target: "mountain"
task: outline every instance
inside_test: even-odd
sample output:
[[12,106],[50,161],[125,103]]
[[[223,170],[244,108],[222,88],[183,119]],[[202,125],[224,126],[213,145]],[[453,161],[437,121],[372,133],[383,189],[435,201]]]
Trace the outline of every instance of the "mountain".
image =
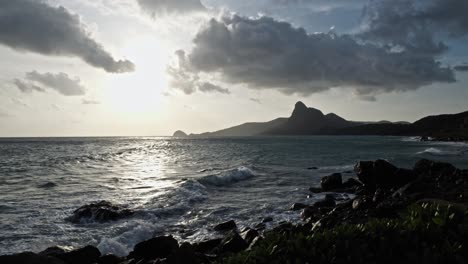
[[187,137],[188,135],[184,132],[180,130],[179,130],[175,132],[174,131],[173,137]]
[[278,118],[268,122],[251,122],[225,129],[214,132],[209,132],[191,136],[201,136],[205,137],[218,136],[253,136],[257,135],[266,134],[271,130],[282,125],[288,121],[288,118]]
[[278,118],[268,122],[255,122],[247,123],[214,132],[209,132],[190,136],[200,137],[227,136],[244,136],[267,135],[383,135],[406,136],[415,136],[434,137],[443,140],[468,140],[468,111],[463,113],[432,116],[425,117],[413,123],[405,122],[391,122],[387,121],[371,122],[367,122],[349,121],[333,113],[323,114],[320,110],[308,107],[303,102],[297,102],[291,115],[289,118]]
[[293,113],[285,123],[266,132],[266,134],[279,135],[305,135],[322,134],[330,131],[355,125],[355,123],[348,121],[333,113],[325,115],[319,110],[314,108],[308,108],[303,102],[297,102],[294,109]]

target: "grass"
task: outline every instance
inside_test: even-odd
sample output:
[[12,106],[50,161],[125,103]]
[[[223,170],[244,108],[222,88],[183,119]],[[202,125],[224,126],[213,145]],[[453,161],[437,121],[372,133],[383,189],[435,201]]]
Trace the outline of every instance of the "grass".
[[468,263],[468,257],[468,221],[466,209],[451,205],[443,205],[435,203],[425,203],[423,204],[413,205],[401,213],[401,217],[396,219],[370,219],[367,223],[356,225],[343,224],[330,229],[305,232],[271,232],[265,235],[265,239],[254,246],[251,250],[228,256],[220,261],[220,263],[234,264],[241,263],[350,263]]

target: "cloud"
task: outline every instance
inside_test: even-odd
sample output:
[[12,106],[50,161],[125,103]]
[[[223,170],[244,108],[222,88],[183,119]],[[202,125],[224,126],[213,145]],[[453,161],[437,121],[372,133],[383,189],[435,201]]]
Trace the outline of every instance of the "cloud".
[[[45,92],[45,88],[54,90],[63,95],[68,96],[80,96],[85,94],[86,90],[81,84],[80,79],[76,77],[72,79],[65,73],[45,73],[41,74],[36,71],[26,73],[25,79],[28,81],[22,81],[15,78],[14,83],[18,88],[19,90],[25,93],[31,93],[32,91]],[[41,87],[37,86],[41,84]]]
[[198,85],[198,90],[202,92],[209,93],[217,92],[219,93],[226,94],[230,94],[230,91],[217,85],[213,84],[209,82],[203,82],[199,84]]
[[414,53],[422,54],[437,55],[447,51],[448,46],[437,38],[438,36],[451,37],[459,37],[468,34],[468,18],[467,14],[468,6],[468,1],[464,0],[428,0],[424,1],[406,0],[381,0],[377,1],[371,1],[365,8],[363,14],[363,31],[359,36],[365,40],[376,41],[396,49],[402,49]]
[[454,67],[455,70],[458,71],[468,71],[468,65],[466,64],[462,65],[459,65]]
[[261,104],[261,100],[257,98],[250,98],[249,100],[256,103]]
[[0,118],[5,118],[12,117],[12,115],[6,111],[5,111],[1,109],[0,110]]
[[206,10],[203,4],[198,0],[137,0],[139,5],[142,10],[154,16],[161,14],[174,13],[178,13],[180,14]]
[[87,105],[96,105],[101,104],[99,101],[95,100],[83,99],[82,102],[82,104]]
[[34,91],[40,92],[44,92],[46,91],[42,88],[36,85],[29,83],[27,83],[21,80],[17,79],[16,78],[13,82],[14,84],[21,92],[26,93],[31,93]]
[[187,85],[196,82],[203,82],[203,75],[219,76],[220,81],[231,84],[243,84],[252,89],[274,89],[282,93],[307,95],[327,90],[334,87],[351,88],[354,93],[363,96],[373,96],[377,94],[412,90],[437,82],[455,82],[454,73],[450,68],[444,67],[432,56],[423,56],[406,51],[396,51],[377,44],[360,41],[350,35],[339,35],[332,33],[309,34],[302,28],[297,28],[286,22],[281,22],[269,17],[249,18],[235,15],[212,20],[198,32],[193,41],[194,47],[188,55],[182,51],[177,52],[178,66],[171,67],[170,71],[182,89],[191,93],[195,91],[194,86]]
[[127,60],[115,60],[108,51],[105,50],[103,46],[94,40],[81,22],[79,16],[71,13],[65,8],[61,6],[55,7],[51,6],[40,0],[22,0],[6,1],[0,1],[0,43],[16,50],[33,52],[46,55],[78,57],[90,65],[104,70],[111,73],[133,72],[135,67],[133,63]]
[[21,100],[17,98],[10,98],[13,103],[17,105],[19,105],[26,108],[29,108],[29,105],[25,103]]

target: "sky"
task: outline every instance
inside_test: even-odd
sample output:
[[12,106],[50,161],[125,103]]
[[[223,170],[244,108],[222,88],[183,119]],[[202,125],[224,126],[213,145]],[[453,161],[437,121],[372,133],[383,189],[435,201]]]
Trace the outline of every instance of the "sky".
[[333,112],[349,120],[370,121],[415,121],[427,115],[468,111],[468,0],[195,0],[0,0],[0,137],[95,136],[166,136],[179,129],[189,133],[213,131],[251,121],[265,121],[289,116],[296,102],[301,101],[326,113]]

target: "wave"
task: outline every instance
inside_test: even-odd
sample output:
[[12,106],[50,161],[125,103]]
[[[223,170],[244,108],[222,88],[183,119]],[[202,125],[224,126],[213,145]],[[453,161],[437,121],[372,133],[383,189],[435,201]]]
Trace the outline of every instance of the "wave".
[[421,137],[406,137],[401,140],[404,142],[419,142],[421,141]]
[[318,171],[323,172],[342,172],[353,171],[354,169],[355,164],[348,164],[346,165],[342,165],[330,166],[320,167],[318,170]]
[[220,173],[218,174],[205,176],[197,180],[202,184],[205,185],[219,186],[223,186],[248,179],[249,179],[255,176],[254,172],[250,169],[246,167],[243,166],[238,168]]
[[416,153],[420,155],[422,154],[426,154],[440,156],[455,156],[462,155],[465,153],[462,151],[456,150],[458,151],[442,150],[437,148],[432,147]]

